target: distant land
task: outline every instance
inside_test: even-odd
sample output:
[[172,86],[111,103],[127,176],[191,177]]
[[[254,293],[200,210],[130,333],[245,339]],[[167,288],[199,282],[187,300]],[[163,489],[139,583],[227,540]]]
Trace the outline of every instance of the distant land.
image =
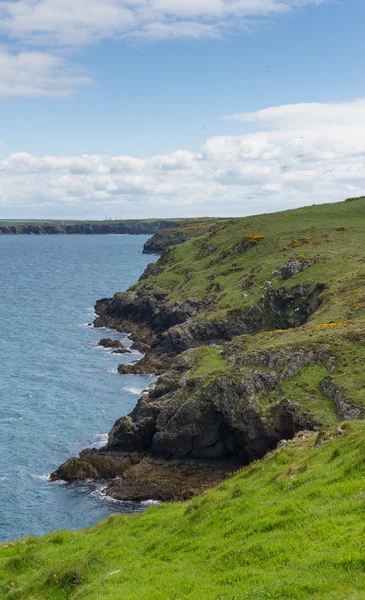
[[69,220],[0,220],[0,235],[54,235],[77,234],[86,235],[109,234],[154,234],[161,230],[193,226],[206,227],[219,221],[219,218],[215,218],[203,217],[204,218],[184,219],[139,219],[103,221],[79,220],[81,221]]

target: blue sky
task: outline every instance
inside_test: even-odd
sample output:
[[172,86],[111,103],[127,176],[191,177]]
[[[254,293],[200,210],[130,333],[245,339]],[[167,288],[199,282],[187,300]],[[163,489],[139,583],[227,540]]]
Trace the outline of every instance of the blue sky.
[[[364,81],[363,74],[365,5],[358,0],[337,1],[280,0],[88,0],[21,0],[0,2],[0,218],[46,217],[51,218],[102,218],[105,212],[131,217],[143,216],[240,215],[341,199],[364,190],[365,122]],[[262,109],[275,111],[260,115]],[[326,124],[328,113],[334,117]]]

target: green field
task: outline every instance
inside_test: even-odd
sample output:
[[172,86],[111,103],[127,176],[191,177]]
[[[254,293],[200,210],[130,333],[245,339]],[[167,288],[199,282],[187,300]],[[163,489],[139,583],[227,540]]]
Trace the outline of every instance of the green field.
[[170,599],[213,600],[256,600],[271,599],[356,600],[365,598],[365,551],[364,547],[365,483],[365,425],[362,421],[344,424],[344,434],[338,435],[335,428],[326,435],[314,434],[305,439],[296,438],[287,445],[241,471],[233,478],[190,502],[155,506],[138,516],[114,516],[88,530],[77,532],[60,532],[40,538],[28,538],[16,543],[4,544],[0,550],[0,594],[3,599],[62,600],[70,599],[107,600],[166,600]]

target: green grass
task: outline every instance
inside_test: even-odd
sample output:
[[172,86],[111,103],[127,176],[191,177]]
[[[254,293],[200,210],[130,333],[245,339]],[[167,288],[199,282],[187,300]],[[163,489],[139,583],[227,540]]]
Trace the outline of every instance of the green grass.
[[114,600],[121,597],[130,600],[156,600],[185,599],[200,600],[269,599],[355,600],[365,598],[365,444],[365,425],[362,421],[344,424],[347,433],[336,437],[336,428],[326,436],[330,438],[321,445],[316,444],[316,434],[307,439],[294,439],[287,447],[274,451],[265,458],[240,471],[236,476],[188,503],[168,504],[150,508],[146,513],[136,516],[114,516],[90,529],[78,532],[60,532],[40,538],[30,538],[0,547],[0,596],[6,600],[24,599],[41,600]]
[[[274,290],[280,287],[289,288],[298,283],[309,285],[316,281],[327,285],[323,306],[313,317],[313,322],[322,323],[365,316],[365,252],[361,249],[365,248],[365,197],[355,201],[313,206],[284,212],[237,219],[214,226],[212,232],[174,248],[162,260],[163,271],[152,279],[146,279],[138,284],[139,289],[152,285],[168,292],[171,301],[179,301],[192,297],[201,299],[214,293],[214,305],[199,318],[224,318],[230,311],[248,306],[256,302],[263,282],[270,281]],[[314,263],[310,268],[285,282],[272,273],[284,265],[286,261],[299,255],[304,256]],[[235,248],[242,238],[250,232],[265,237],[247,252],[237,252]],[[244,285],[254,268],[259,268],[252,278],[252,286],[245,289]],[[304,243],[292,249],[292,242],[307,238],[311,243]],[[212,253],[204,256],[204,248],[213,247]],[[347,231],[337,231],[342,226],[348,227]]]
[[[160,273],[141,281],[134,288],[159,288],[167,292],[171,302],[192,298],[211,298],[211,304],[197,318],[227,321],[234,319],[235,312],[259,304],[265,290],[264,283],[270,281],[273,290],[298,286],[309,289],[321,282],[325,287],[322,304],[304,326],[280,330],[274,321],[258,334],[238,336],[225,345],[190,349],[192,367],[186,376],[203,380],[201,386],[219,376],[245,379],[269,367],[246,359],[260,352],[289,356],[294,351],[326,353],[327,359],[319,358],[279,384],[275,390],[258,398],[263,415],[269,419],[273,407],[289,399],[300,405],[301,411],[327,430],[291,442],[242,470],[234,477],[189,502],[156,506],[137,516],[114,516],[86,531],[53,533],[42,538],[31,538],[0,546],[0,597],[6,600],[113,600],[121,598],[129,600],[265,600],[356,600],[365,599],[365,422],[358,421],[342,424],[344,435],[336,434],[340,420],[333,402],[322,392],[321,381],[329,375],[351,406],[363,407],[365,402],[365,198],[354,201],[313,207],[235,220],[215,226],[211,232],[166,252],[160,260]],[[284,282],[275,273],[287,260],[300,254],[313,262],[312,267]],[[244,252],[236,249],[247,234],[264,236]]]
[[328,375],[328,371],[325,366],[316,364],[301,368],[299,375],[292,379],[287,381],[283,381],[280,385],[279,390],[270,393],[261,399],[261,404],[269,408],[278,404],[282,403],[283,399],[290,399],[294,402],[300,404],[302,415],[311,417],[311,421],[321,425],[330,426],[340,422],[340,418],[332,400],[323,393],[320,386],[321,380]]

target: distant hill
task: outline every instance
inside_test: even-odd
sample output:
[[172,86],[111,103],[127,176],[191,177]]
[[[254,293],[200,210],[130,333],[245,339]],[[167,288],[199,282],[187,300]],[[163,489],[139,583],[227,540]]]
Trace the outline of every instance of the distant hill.
[[179,227],[183,224],[199,222],[208,223],[210,220],[213,224],[218,219],[136,219],[116,221],[70,221],[16,220],[12,221],[8,220],[0,220],[0,235],[51,235],[74,234],[90,235],[105,234],[154,234],[162,229],[166,229]]

